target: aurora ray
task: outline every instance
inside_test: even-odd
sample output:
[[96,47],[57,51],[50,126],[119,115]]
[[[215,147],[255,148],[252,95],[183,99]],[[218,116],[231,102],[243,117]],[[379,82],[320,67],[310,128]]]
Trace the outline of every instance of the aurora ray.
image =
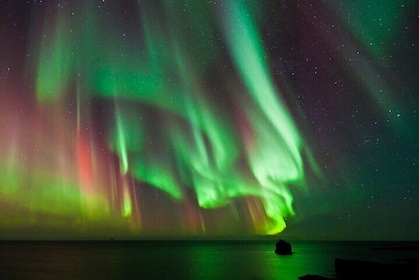
[[[252,196],[259,199],[263,206],[265,221],[254,221],[254,230],[259,233],[277,233],[285,228],[284,216],[294,215],[292,193],[288,183],[303,181],[302,142],[294,123],[271,79],[255,21],[243,15],[252,13],[245,2],[225,1],[228,12],[223,16],[217,17],[217,9],[204,1],[185,1],[191,8],[186,11],[186,17],[182,17],[181,2],[162,1],[138,6],[138,30],[130,30],[129,38],[120,26],[112,26],[102,19],[104,14],[97,12],[92,14],[93,1],[75,7],[78,17],[57,10],[54,16],[55,28],[39,27],[48,36],[37,49],[36,88],[38,104],[54,118],[65,113],[67,103],[77,98],[78,126],[94,131],[94,116],[80,113],[91,111],[91,104],[106,103],[114,112],[100,117],[107,120],[100,141],[108,144],[108,154],[116,153],[121,177],[132,177],[137,183],[145,183],[165,192],[177,201],[182,201],[190,189],[195,194],[198,205],[204,209],[223,207],[239,197]],[[219,100],[207,98],[214,93],[204,86],[212,81],[209,77],[220,61],[232,58],[231,70],[237,65],[236,77],[228,79],[219,75],[225,82],[218,90]],[[91,137],[88,144],[82,135],[65,144],[78,150],[78,163],[83,181],[89,181],[88,186],[95,183],[85,175],[95,166],[89,167],[87,156],[96,157],[85,145],[98,146],[97,140]],[[128,192],[123,191],[121,204],[123,216],[129,216],[132,211]],[[164,23],[147,13],[161,7],[166,15]],[[182,34],[188,34],[198,42],[203,40],[212,44],[186,45]],[[234,112],[225,111],[225,101],[236,103]],[[208,15],[206,22],[196,17],[198,10]],[[229,47],[229,52],[216,49],[216,45]],[[112,208],[114,198],[108,197],[107,205]],[[227,44],[214,40],[225,36]],[[130,188],[137,188],[134,197],[140,188],[136,183]],[[103,187],[95,189],[97,194],[103,192]],[[95,172],[104,172],[98,165]],[[112,20],[117,15],[107,13]],[[238,87],[243,80],[246,87]],[[72,89],[77,82],[77,93]],[[248,100],[244,104],[239,99]]]
[[[0,236],[3,230],[12,237],[25,231],[39,237],[46,232],[55,237],[107,237],[251,235],[283,234],[291,220],[297,224],[317,215],[336,213],[346,205],[369,205],[375,205],[376,193],[391,193],[401,185],[413,185],[417,132],[416,83],[411,74],[415,68],[417,39],[411,30],[418,30],[411,16],[415,2],[386,3],[373,11],[376,0],[337,3],[314,2],[230,0],[212,1],[197,0],[117,1],[11,1],[1,10],[0,56]],[[386,175],[395,165],[404,172],[396,181]],[[344,192],[334,203],[325,199]],[[403,40],[405,47],[398,46],[396,40]],[[415,192],[409,189],[405,198]]]

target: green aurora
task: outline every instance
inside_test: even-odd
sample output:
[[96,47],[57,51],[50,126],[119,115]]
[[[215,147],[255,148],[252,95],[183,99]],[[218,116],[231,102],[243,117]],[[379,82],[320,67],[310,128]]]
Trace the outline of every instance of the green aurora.
[[[295,124],[271,78],[267,61],[252,8],[245,2],[226,1],[228,12],[217,19],[215,10],[205,1],[162,1],[156,4],[145,3],[139,10],[138,15],[142,21],[137,30],[130,30],[130,38],[117,26],[113,26],[113,20],[104,22],[89,2],[77,7],[80,18],[68,13],[57,12],[53,29],[46,26],[40,28],[47,33],[47,40],[39,46],[36,70],[36,91],[38,105],[47,110],[66,100],[76,100],[79,117],[78,127],[89,122],[89,116],[82,112],[90,110],[89,105],[101,99],[114,103],[114,112],[108,116],[106,139],[110,150],[118,155],[122,176],[131,176],[136,180],[167,192],[173,199],[182,200],[185,195],[185,188],[192,188],[200,208],[214,208],[223,206],[238,197],[252,196],[261,199],[266,217],[263,225],[255,225],[258,233],[272,234],[281,232],[285,227],[284,217],[295,214],[293,208],[293,198],[289,184],[304,181],[302,153],[304,146]],[[222,77],[225,83],[219,90],[220,100],[234,103],[234,112],[227,112],[221,103],[208,98],[208,78],[218,65],[227,59],[231,59],[237,70],[230,78]],[[149,115],[141,110],[158,111],[160,121],[151,126]],[[153,6],[159,6],[163,19],[147,13],[158,8]],[[184,4],[190,7],[185,13],[181,8]],[[220,46],[227,48],[227,52],[220,52]],[[150,134],[158,134],[151,141]],[[132,210],[124,210],[125,216]],[[72,89],[76,83],[77,90]]]
[[[415,143],[415,124],[407,113],[414,106],[398,97],[412,93],[413,83],[395,87],[392,81],[400,79],[387,65],[400,65],[397,46],[394,42],[410,23],[407,10],[414,7],[415,1],[384,3],[375,0],[323,4],[305,1],[298,4],[235,0],[209,1],[200,0],[116,1],[77,0],[57,3],[35,2],[25,12],[24,44],[13,51],[11,46],[0,55],[0,168],[0,235],[6,238],[25,237],[25,232],[32,232],[33,238],[53,238],[181,236],[237,236],[274,235],[285,231],[289,218],[298,223],[316,215],[341,211],[344,206],[363,207],[376,194],[363,186],[382,185],[387,175],[367,178],[367,172],[392,169],[380,168],[394,156],[389,151],[382,160],[379,151],[359,148],[360,144],[373,143],[401,148],[396,143]],[[13,76],[7,76],[16,60],[23,70]],[[370,124],[357,124],[357,116],[363,116]],[[340,190],[351,197],[343,202]],[[314,107],[323,102],[330,110]],[[352,142],[358,145],[356,152],[351,152]],[[304,18],[299,25],[293,21],[298,17]],[[399,183],[410,182],[407,175]],[[324,202],[332,196],[336,202]],[[371,130],[379,136],[368,136]],[[15,11],[22,7],[15,3]],[[384,121],[385,128],[377,128]]]

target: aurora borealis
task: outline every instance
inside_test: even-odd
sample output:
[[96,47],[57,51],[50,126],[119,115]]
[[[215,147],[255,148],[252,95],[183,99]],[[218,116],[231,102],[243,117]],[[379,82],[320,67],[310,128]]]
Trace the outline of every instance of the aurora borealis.
[[[159,236],[249,236],[282,233],[305,239],[304,231],[322,232],[335,238],[348,238],[346,234],[361,232],[360,237],[390,238],[398,226],[399,238],[410,238],[418,232],[418,133],[418,3],[414,1],[339,1],[272,1],[226,0],[220,1],[186,0],[131,1],[127,0],[21,1],[7,0],[1,5],[0,65],[0,238],[135,238]],[[380,215],[387,217],[386,221],[370,222]]]

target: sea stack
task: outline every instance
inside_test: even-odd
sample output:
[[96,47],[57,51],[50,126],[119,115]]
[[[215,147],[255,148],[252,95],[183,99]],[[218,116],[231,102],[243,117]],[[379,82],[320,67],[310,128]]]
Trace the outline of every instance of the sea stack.
[[277,243],[276,242],[276,246],[275,253],[277,254],[284,255],[288,255],[292,254],[292,248],[290,243],[282,239],[279,239]]

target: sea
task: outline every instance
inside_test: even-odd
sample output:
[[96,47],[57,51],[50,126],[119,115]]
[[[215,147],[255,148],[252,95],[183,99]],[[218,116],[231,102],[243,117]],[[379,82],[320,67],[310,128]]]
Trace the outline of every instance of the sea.
[[366,260],[392,263],[406,260],[419,259],[419,242],[367,241],[290,241],[293,255],[278,255],[274,253],[276,241],[270,240],[134,240],[127,241],[107,240],[105,241],[0,241],[0,279],[29,279],[33,280],[62,279],[164,279],[197,280],[236,279],[261,280],[286,279],[297,279],[305,275],[317,275],[334,278],[334,258]]

